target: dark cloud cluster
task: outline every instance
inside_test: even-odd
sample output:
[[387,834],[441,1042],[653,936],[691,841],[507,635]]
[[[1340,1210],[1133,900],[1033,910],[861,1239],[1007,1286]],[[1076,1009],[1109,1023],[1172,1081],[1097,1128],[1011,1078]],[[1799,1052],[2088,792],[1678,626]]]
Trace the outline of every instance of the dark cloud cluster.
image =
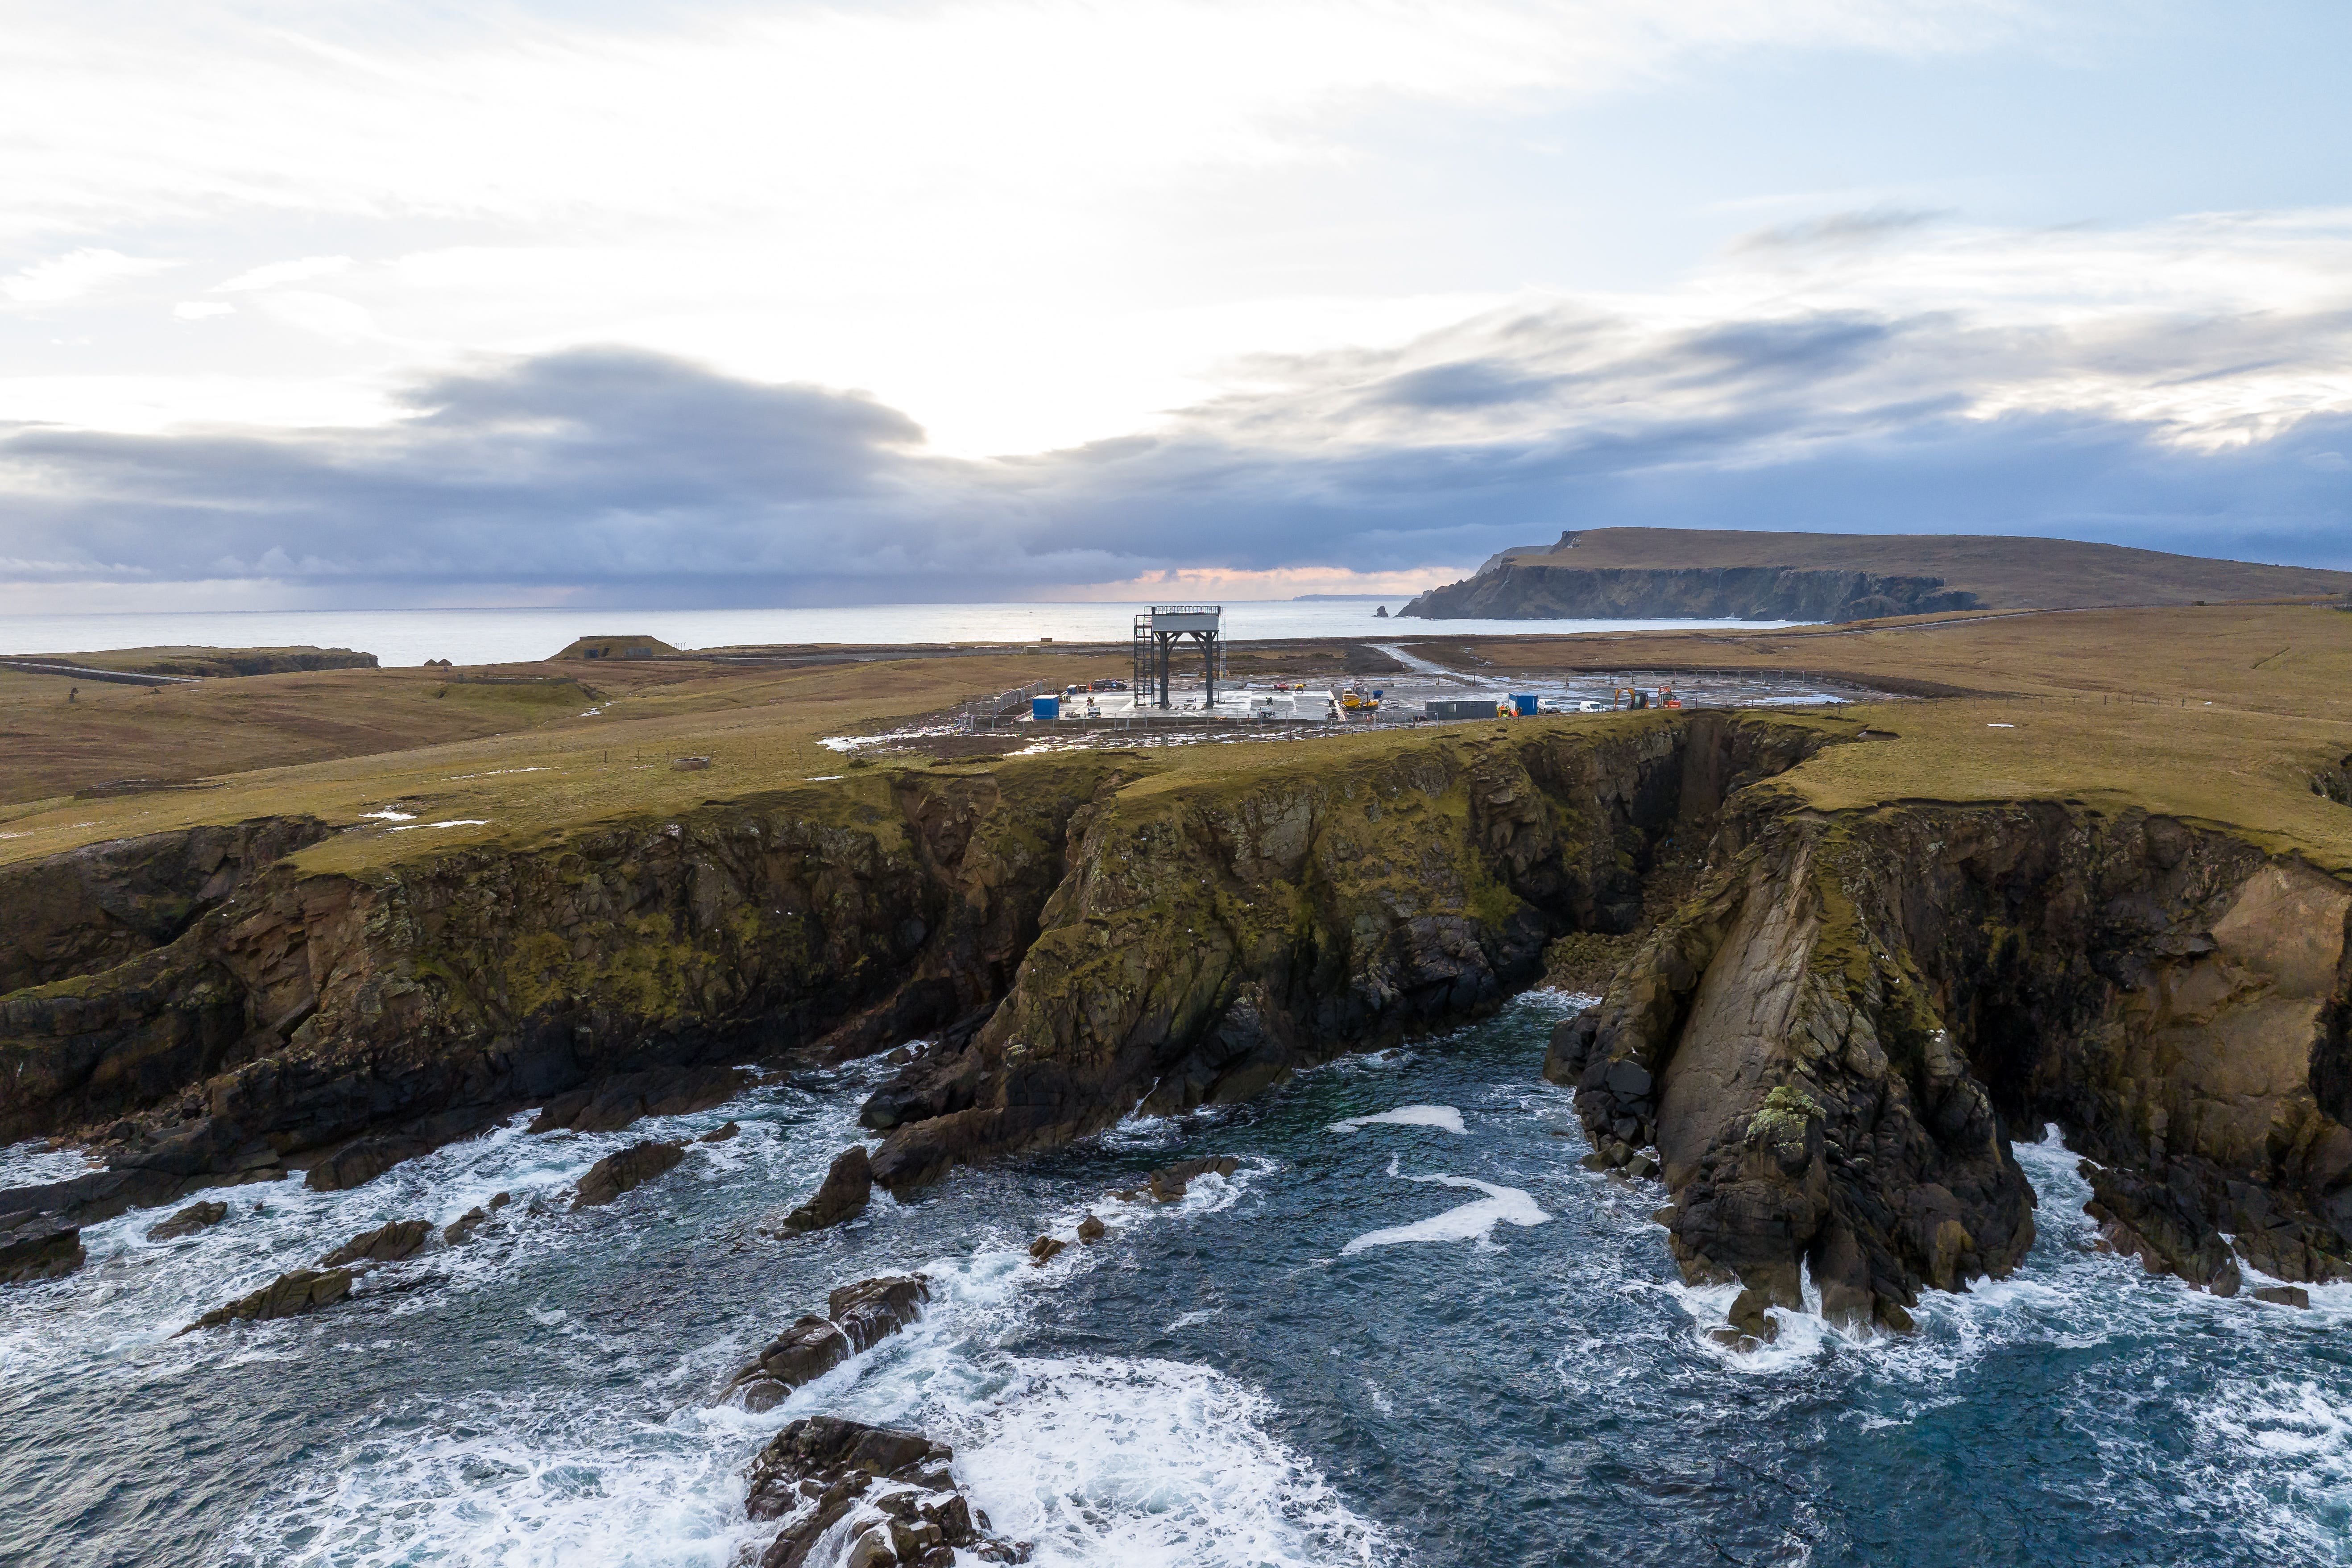
[[379,428],[115,436],[32,425],[0,429],[0,575],[20,582],[169,582],[266,577],[350,604],[439,602],[460,591],[571,589],[603,602],[776,604],[1008,597],[1181,568],[1408,570],[1460,563],[1569,528],[1621,524],[2051,534],[2254,559],[2352,568],[2352,417],[2321,414],[2234,438],[2192,438],[2163,418],[2040,410],[2004,391],[2065,374],[2144,382],[2264,374],[2282,355],[2341,365],[2352,331],[2347,322],[2177,323],[2118,342],[1989,330],[1944,318],[1824,312],[1663,333],[1566,310],[1486,318],[1391,354],[1354,353],[1283,362],[1277,389],[1186,410],[1160,433],[994,463],[931,455],[912,420],[870,399],[816,387],[757,384],[639,350],[584,349],[475,366],[415,386],[408,417]]

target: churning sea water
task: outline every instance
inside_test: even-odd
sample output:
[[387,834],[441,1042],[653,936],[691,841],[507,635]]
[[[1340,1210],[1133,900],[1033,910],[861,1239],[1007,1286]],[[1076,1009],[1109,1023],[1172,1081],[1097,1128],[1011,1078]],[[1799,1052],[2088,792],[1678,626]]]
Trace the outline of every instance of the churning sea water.
[[[541,660],[584,635],[649,635],[681,648],[781,644],[906,645],[945,642],[1126,643],[1140,603],[890,605],[834,608],[724,609],[547,608],[300,612],[205,612],[0,616],[0,655],[63,653],[164,646],[257,647],[340,646],[374,654],[385,667],[414,667],[439,658],[462,665]],[[1225,604],[1225,636],[1236,639],[1346,637],[1355,639],[1689,628],[1752,629],[1784,626],[1782,622],[1637,620],[1379,620],[1370,603],[1353,601],[1243,601]]]
[[[2053,1138],[2018,1150],[2041,1194],[2040,1240],[2014,1278],[1923,1302],[1916,1335],[1858,1342],[1790,1316],[1775,1346],[1743,1359],[1708,1342],[1731,1293],[1682,1288],[1650,1215],[1664,1190],[1587,1172],[1568,1095],[1537,1079],[1547,1036],[1568,999],[1538,992],[1475,1026],[1306,1074],[1253,1103],[1181,1120],[1135,1121],[1078,1147],[957,1177],[916,1203],[877,1202],[855,1226],[778,1243],[755,1221],[803,1197],[846,1142],[875,1067],[772,1084],[717,1110],[598,1135],[525,1133],[527,1116],[343,1194],[310,1194],[296,1184],[226,1190],[233,1219],[183,1241],[147,1243],[152,1211],[92,1226],[83,1271],[0,1300],[0,1562],[31,1565],[729,1565],[756,1535],[741,1520],[745,1461],[785,1421],[819,1410],[919,1427],[956,1445],[956,1473],[1004,1533],[1034,1541],[1041,1564],[2194,1564],[2352,1563],[2352,1287],[2316,1289],[2309,1313],[2201,1296],[2095,1249],[2074,1160]],[[740,1361],[839,1282],[918,1266],[936,1282],[929,1316],[760,1416],[708,1404]],[[471,1242],[372,1274],[355,1298],[308,1319],[171,1337],[194,1316],[388,1218],[449,1219],[502,1190],[518,1199]],[[732,1117],[744,1131],[606,1208],[568,1213],[569,1185],[599,1156],[640,1137],[695,1134]],[[1171,1157],[1233,1152],[1244,1167],[1165,1207],[1107,1197]],[[1021,1249],[1094,1212],[1110,1236],[1034,1268]],[[0,1182],[55,1177],[72,1159],[18,1147]]]

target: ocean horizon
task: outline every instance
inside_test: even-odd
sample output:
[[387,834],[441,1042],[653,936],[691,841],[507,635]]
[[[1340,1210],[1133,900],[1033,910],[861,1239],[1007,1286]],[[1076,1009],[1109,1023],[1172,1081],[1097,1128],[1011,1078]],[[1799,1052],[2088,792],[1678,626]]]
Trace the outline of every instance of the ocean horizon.
[[[1145,602],[1100,602],[886,605],[825,608],[721,609],[549,607],[368,610],[143,612],[0,616],[0,656],[62,655],[146,647],[322,647],[372,652],[384,667],[415,667],[436,658],[472,665],[545,660],[582,636],[647,635],[683,649],[770,644],[904,645],[925,643],[1125,643]],[[1377,618],[1369,601],[1224,601],[1226,635],[1234,640],[1342,637],[1373,641],[1430,635],[1476,636],[1664,630],[1701,626],[1766,630],[1786,622],[1680,619],[1437,620]]]

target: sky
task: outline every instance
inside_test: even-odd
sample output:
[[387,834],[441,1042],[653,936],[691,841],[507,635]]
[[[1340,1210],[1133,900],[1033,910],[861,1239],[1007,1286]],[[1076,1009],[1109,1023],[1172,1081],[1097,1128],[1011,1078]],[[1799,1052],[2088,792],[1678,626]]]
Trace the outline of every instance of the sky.
[[950,0],[824,4],[0,4],[0,611],[596,605],[728,605],[1406,592],[1460,577],[1497,550],[1611,524],[2042,534],[2352,570],[2352,5],[1995,0]]

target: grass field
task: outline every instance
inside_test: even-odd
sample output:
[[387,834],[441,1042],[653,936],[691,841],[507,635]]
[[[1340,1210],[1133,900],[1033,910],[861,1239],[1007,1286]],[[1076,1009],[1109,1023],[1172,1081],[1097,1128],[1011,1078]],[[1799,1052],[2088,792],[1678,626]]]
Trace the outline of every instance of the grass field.
[[[791,786],[867,793],[876,770],[820,743],[940,711],[963,698],[1036,680],[1056,683],[1124,672],[1104,655],[1013,654],[787,668],[645,661],[520,665],[457,675],[559,678],[546,684],[493,684],[422,670],[341,670],[249,678],[162,690],[86,687],[69,706],[61,679],[0,675],[0,862],[178,826],[303,811],[353,828],[303,853],[304,863],[351,870],[426,856],[460,842],[530,843],[587,823]],[[1820,719],[1835,730],[1892,737],[1830,749],[1783,781],[1819,806],[1843,809],[1896,800],[2068,799],[2111,810],[2135,805],[2238,828],[2270,847],[2352,873],[2352,809],[2313,792],[2313,780],[2352,757],[2352,615],[2323,608],[2242,605],[2019,616],[1871,629],[1414,641],[1423,652],[1516,671],[1770,668],[1923,681],[1995,695],[1864,704]],[[1152,748],[1153,789],[1240,769],[1319,765],[1339,755],[1409,744],[1413,731],[1392,730],[1325,739]],[[120,779],[173,781],[200,787],[73,796]],[[1595,715],[1516,722],[1615,725],[1661,721],[1652,717]],[[991,763],[897,758],[897,763],[976,771]],[[705,771],[672,771],[679,754],[710,757]]]

